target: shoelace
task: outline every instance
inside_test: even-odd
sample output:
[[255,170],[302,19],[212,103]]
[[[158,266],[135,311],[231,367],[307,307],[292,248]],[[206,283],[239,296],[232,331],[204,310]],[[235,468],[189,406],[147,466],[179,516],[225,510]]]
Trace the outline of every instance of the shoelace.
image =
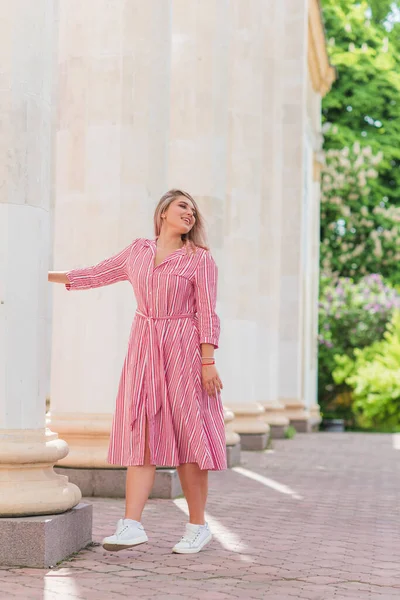
[[124,526],[120,529],[118,529],[116,533],[118,534],[116,535],[120,535],[130,527],[127,525],[126,525]]
[[193,530],[190,534],[185,534],[180,541],[189,543],[191,545],[195,543],[200,535],[202,530],[200,529],[199,528],[196,534]]

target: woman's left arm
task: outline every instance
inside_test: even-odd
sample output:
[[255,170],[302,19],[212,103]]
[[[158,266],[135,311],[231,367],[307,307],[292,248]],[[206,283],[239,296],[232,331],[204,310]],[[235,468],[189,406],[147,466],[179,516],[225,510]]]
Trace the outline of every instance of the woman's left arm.
[[214,350],[218,347],[220,331],[220,320],[215,310],[216,304],[218,271],[214,260],[208,251],[205,251],[195,274],[195,292],[198,318],[202,359],[202,379],[203,385],[209,395],[215,397],[221,390],[223,386],[217,371],[215,364],[204,364],[212,361],[204,359],[213,359],[214,355]]

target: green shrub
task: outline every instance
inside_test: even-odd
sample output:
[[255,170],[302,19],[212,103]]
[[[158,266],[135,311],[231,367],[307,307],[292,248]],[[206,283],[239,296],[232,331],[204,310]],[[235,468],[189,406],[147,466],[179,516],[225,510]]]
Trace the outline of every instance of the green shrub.
[[384,335],[384,339],[363,349],[355,349],[353,358],[345,355],[335,357],[337,366],[332,374],[337,385],[346,384],[351,388],[353,400],[352,409],[357,425],[362,428],[370,428],[389,431],[394,431],[400,429],[400,311],[396,311]]
[[284,436],[287,439],[291,439],[295,437],[296,433],[297,433],[295,428],[292,426],[290,425],[285,429]]
[[333,416],[351,419],[353,415],[351,407],[352,400],[345,378],[335,380],[332,375],[337,365],[334,355],[344,355],[352,359],[356,349],[363,349],[382,339],[387,325],[391,321],[394,309],[400,309],[400,295],[395,289],[385,283],[379,274],[365,276],[355,284],[350,278],[322,278],[319,308],[319,358],[318,362],[319,388],[319,402],[323,412]]

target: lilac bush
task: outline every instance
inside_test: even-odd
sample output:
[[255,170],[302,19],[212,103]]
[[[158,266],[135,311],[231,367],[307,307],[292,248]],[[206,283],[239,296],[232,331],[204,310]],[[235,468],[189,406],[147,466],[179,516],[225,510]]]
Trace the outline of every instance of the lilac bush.
[[334,355],[346,355],[352,358],[356,348],[361,349],[377,341],[381,340],[395,309],[400,309],[400,294],[392,287],[385,282],[380,274],[371,274],[365,276],[355,283],[351,278],[343,277],[334,278],[322,275],[321,282],[319,312],[319,401],[321,406],[326,408],[335,398],[347,390],[346,385],[336,385],[331,374],[336,366]]

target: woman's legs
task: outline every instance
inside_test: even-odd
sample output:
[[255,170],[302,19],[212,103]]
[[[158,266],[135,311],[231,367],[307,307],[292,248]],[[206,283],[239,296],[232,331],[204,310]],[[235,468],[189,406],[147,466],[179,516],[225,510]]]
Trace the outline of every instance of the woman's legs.
[[125,518],[134,520],[141,522],[142,513],[147,500],[153,486],[155,474],[156,466],[150,463],[149,437],[148,424],[146,419],[145,430],[145,447],[144,462],[143,466],[133,466],[127,468],[126,483],[126,501]]
[[208,492],[208,470],[201,470],[197,463],[187,463],[178,467],[178,472],[183,491],[189,507],[189,522],[193,524],[204,525],[205,521],[205,510]]

